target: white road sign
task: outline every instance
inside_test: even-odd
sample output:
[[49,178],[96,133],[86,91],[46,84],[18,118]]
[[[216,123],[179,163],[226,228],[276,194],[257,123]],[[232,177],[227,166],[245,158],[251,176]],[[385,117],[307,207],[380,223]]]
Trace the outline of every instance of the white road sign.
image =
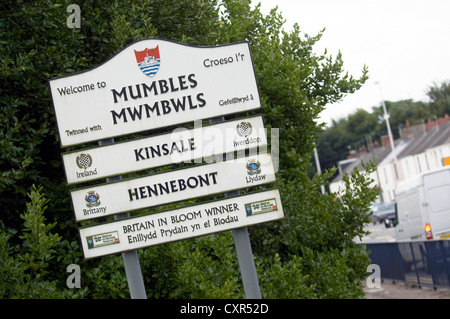
[[280,219],[284,217],[280,195],[278,190],[270,190],[221,200],[159,213],[143,215],[136,217],[79,229],[84,254],[85,258],[92,258],[132,250],[214,233]]
[[177,129],[170,133],[119,143],[63,154],[63,160],[68,184],[78,183],[170,164],[184,162],[197,162],[201,163],[203,159],[219,154],[237,151],[243,151],[250,148],[258,148],[262,150],[267,150],[267,137],[261,116],[248,118],[202,127],[200,121],[200,126],[190,130],[184,129]]
[[248,156],[232,160],[203,165],[132,179],[70,191],[76,219],[78,221],[100,217],[169,203],[214,194],[275,182],[275,173],[270,154],[265,153],[253,156]]
[[76,74],[49,80],[62,147],[158,128],[260,108],[261,106],[250,50],[247,42],[211,47],[195,47],[160,39],[147,39],[133,43],[102,64],[90,70]]

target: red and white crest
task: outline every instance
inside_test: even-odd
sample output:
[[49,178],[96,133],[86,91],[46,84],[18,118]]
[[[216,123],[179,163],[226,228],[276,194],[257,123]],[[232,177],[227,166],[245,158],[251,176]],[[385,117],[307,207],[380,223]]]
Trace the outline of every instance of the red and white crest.
[[142,72],[148,76],[153,77],[158,71],[160,67],[160,59],[159,46],[154,47],[156,48],[150,49],[146,48],[142,51],[138,51],[134,50],[137,63]]

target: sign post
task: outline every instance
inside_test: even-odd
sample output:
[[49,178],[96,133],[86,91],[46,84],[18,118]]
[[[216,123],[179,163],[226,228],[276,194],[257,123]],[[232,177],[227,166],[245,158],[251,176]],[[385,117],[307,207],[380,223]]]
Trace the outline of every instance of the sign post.
[[[245,293],[247,299],[261,299],[261,294],[254,261],[247,226],[242,228],[234,229],[232,233],[241,274]],[[219,123],[224,122],[224,117],[219,117],[208,120],[211,123]],[[226,197],[239,195],[240,191],[236,189],[236,191],[227,192],[223,195]],[[233,157],[233,153],[227,153],[223,156],[227,159]]]
[[243,283],[245,295],[247,299],[262,299],[258,280],[251,246],[247,227],[232,230],[239,265]]
[[[67,147],[98,141],[98,147],[72,151],[62,155],[68,184],[84,183],[105,178],[107,184],[84,186],[70,191],[76,222],[113,215],[115,221],[79,228],[85,258],[93,258],[121,252],[131,298],[147,298],[136,249],[232,229],[246,297],[258,300],[261,296],[247,226],[280,219],[284,217],[278,189],[241,195],[239,189],[246,189],[275,182],[275,171],[271,155],[264,152],[257,154],[250,151],[259,147],[266,148],[268,144],[261,115],[224,122],[223,116],[260,109],[261,105],[249,44],[245,42],[209,47],[195,47],[161,39],[146,39],[130,44],[108,60],[91,70],[49,80],[61,145]],[[225,199],[158,213],[130,216],[130,212],[213,194],[225,194]],[[114,138],[193,122],[194,129],[162,134],[131,139],[115,143]],[[205,164],[154,174],[142,172],[153,168],[192,161]],[[205,131],[196,125],[208,118],[211,124]],[[122,174],[141,172],[134,178],[122,179]]]
[[[133,251],[123,252],[122,257],[131,299],[147,299],[143,276],[140,265],[139,260],[138,254],[136,250]],[[115,215],[114,216],[114,220],[120,220],[125,219],[130,217],[130,214],[127,212]],[[114,139],[113,138],[102,140],[98,142],[99,146],[106,145],[114,143]],[[106,178],[107,183],[118,181],[122,179],[121,175],[113,177]]]

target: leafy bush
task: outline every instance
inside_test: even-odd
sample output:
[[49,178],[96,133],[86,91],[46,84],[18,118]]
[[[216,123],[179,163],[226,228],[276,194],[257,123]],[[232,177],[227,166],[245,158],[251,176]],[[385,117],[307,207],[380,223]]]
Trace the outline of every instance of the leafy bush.
[[[250,9],[250,0],[200,1],[117,1],[112,4],[89,0],[80,4],[82,21],[80,29],[70,29],[65,26],[69,1],[18,1],[0,4],[2,15],[0,19],[0,104],[3,111],[0,115],[0,205],[3,209],[0,237],[0,296],[4,298],[125,298],[129,296],[121,257],[117,255],[91,260],[83,260],[77,231],[61,161],[59,141],[48,83],[49,79],[88,69],[103,62],[127,44],[148,37],[159,37],[194,45],[214,45],[249,40],[267,128],[280,128],[280,165],[276,186],[280,189],[286,218],[281,221],[253,227],[249,230],[263,296],[273,298],[345,298],[362,296],[357,282],[361,280],[368,262],[364,249],[353,244],[353,237],[363,235],[364,213],[375,196],[365,176],[356,172],[348,178],[347,193],[323,195],[318,190],[332,174],[332,169],[311,180],[307,173],[317,137],[322,127],[315,122],[324,107],[359,89],[367,78],[367,69],[363,68],[361,77],[356,79],[344,72],[342,56],[333,57],[313,54],[314,44],[319,41],[322,33],[312,37],[302,34],[297,24],[290,33],[283,30],[283,17],[275,10],[265,17],[258,8]],[[244,298],[231,232],[227,232],[146,249],[139,252],[148,296],[153,298]],[[70,263],[80,265],[82,289],[67,289],[67,267]],[[44,211],[52,221],[45,224]],[[31,201],[25,205],[28,193]]]
[[57,287],[56,281],[52,279],[49,265],[55,258],[55,247],[60,244],[61,239],[58,234],[51,234],[50,230],[55,227],[55,222],[46,226],[45,221],[44,212],[46,208],[47,201],[42,193],[42,187],[36,188],[33,184],[33,189],[29,195],[31,202],[27,203],[27,211],[20,216],[24,221],[24,226],[22,234],[18,237],[23,240],[21,245],[11,246],[9,241],[13,234],[4,227],[0,230],[0,264],[2,265],[0,269],[0,298],[58,298],[62,297],[62,293]]

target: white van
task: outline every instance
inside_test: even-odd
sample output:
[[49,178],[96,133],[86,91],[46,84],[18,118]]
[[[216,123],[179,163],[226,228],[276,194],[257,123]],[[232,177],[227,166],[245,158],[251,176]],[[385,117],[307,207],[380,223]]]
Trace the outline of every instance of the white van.
[[450,238],[450,165],[433,171],[426,172],[411,179],[406,180],[399,183],[396,190],[397,214],[397,218],[396,235],[397,241],[406,240],[420,240],[441,239]]

